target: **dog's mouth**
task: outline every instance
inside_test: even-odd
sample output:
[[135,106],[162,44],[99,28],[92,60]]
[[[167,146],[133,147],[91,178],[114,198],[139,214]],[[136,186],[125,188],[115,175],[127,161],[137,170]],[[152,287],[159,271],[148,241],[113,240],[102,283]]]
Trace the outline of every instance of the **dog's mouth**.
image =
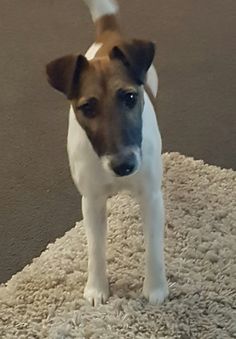
[[125,177],[130,176],[134,174],[139,170],[141,163],[141,150],[138,148],[127,148],[120,152],[115,154],[102,156],[101,161],[102,159],[102,164],[104,169],[113,175],[117,177]]

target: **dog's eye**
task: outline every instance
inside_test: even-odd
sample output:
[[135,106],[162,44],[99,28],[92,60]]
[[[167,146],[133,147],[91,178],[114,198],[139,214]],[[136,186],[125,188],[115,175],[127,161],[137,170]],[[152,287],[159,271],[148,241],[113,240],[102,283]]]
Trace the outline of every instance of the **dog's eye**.
[[97,100],[98,99],[92,98],[85,103],[77,107],[78,110],[82,111],[83,115],[87,118],[92,118],[96,116],[96,112]]
[[136,106],[137,100],[137,93],[135,92],[133,92],[119,91],[118,95],[120,99],[128,109],[132,109]]
[[137,102],[137,94],[135,93],[126,93],[124,102],[126,106],[130,109],[134,108]]
[[82,104],[84,105],[80,106],[80,110],[82,111],[84,116],[88,118],[93,118],[95,115],[95,111],[93,105],[89,104],[91,103],[85,103],[87,104]]

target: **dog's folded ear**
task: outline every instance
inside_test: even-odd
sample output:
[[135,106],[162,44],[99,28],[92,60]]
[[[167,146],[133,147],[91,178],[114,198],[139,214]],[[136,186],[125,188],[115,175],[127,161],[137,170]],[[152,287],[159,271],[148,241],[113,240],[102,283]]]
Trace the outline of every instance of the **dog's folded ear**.
[[130,42],[121,42],[120,44],[113,47],[109,55],[111,59],[117,59],[121,61],[127,68],[131,75],[134,79],[139,85],[144,84],[146,78],[146,74],[148,70],[152,63],[155,53],[155,46],[153,42],[146,41],[142,40],[133,40]]
[[52,61],[46,65],[46,72],[48,77],[48,81],[52,87],[66,95],[66,97],[70,100],[76,97],[76,93],[78,89],[79,81],[81,74],[89,65],[87,59],[82,55],[77,56],[75,55],[68,55],[63,57],[62,57]]

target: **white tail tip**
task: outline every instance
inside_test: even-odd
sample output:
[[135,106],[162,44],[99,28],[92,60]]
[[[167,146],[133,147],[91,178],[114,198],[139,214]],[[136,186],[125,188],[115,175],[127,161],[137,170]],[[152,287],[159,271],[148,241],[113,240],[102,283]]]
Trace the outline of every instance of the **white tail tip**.
[[117,13],[119,9],[118,5],[116,1],[117,0],[84,0],[85,3],[88,7],[90,11],[93,21],[95,21],[101,18],[102,16],[107,15],[112,15]]

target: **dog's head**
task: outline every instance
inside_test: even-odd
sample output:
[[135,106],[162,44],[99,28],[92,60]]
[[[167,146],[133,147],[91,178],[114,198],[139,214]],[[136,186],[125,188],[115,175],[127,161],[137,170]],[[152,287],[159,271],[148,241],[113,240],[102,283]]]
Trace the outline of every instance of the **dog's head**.
[[155,51],[154,44],[150,42],[135,40],[129,42],[121,42],[112,48],[107,55],[95,58],[89,61],[83,56],[70,55],[54,60],[47,65],[47,72],[49,83],[56,89],[65,94],[67,98],[72,104],[77,120],[86,133],[96,153],[101,159],[104,166],[118,176],[124,176],[134,173],[140,167],[142,135],[142,114],[144,103],[144,91],[143,87],[147,71],[152,63]]

